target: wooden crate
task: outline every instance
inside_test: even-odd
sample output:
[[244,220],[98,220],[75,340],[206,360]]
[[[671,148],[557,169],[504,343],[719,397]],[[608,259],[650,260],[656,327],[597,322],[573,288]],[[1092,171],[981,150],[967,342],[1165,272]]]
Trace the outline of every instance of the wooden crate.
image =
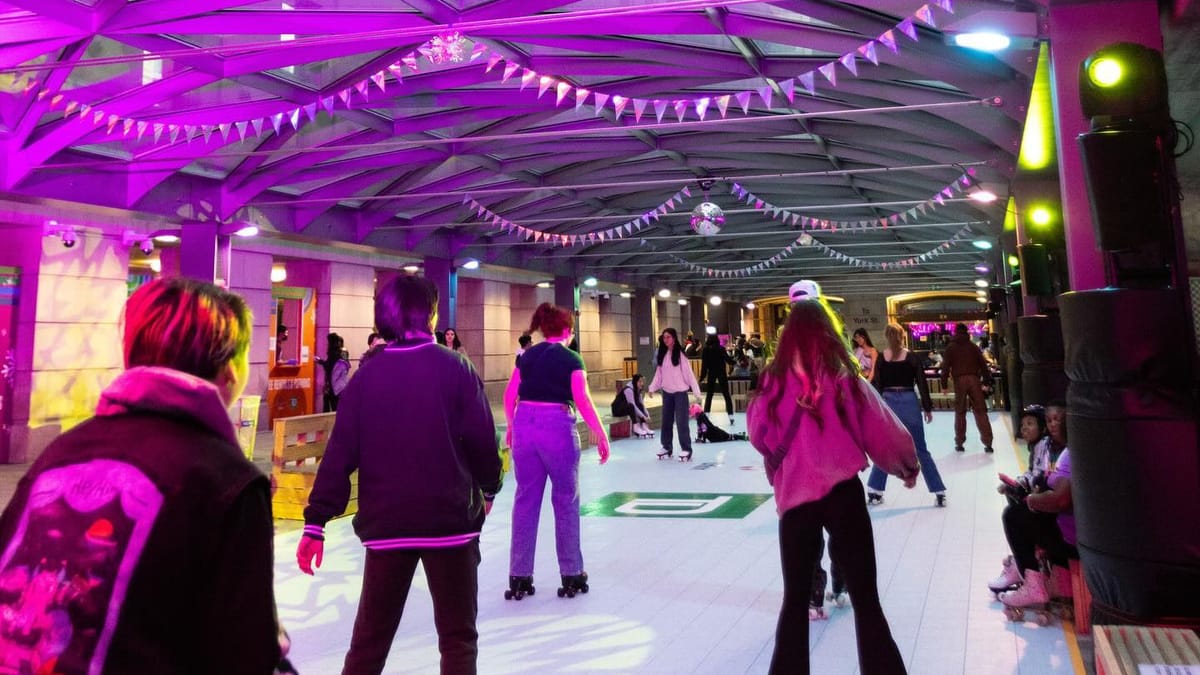
[[[276,487],[272,500],[274,518],[301,520],[310,493],[334,423],[335,413],[324,413],[276,419],[274,429],[274,446],[272,454],[272,474]],[[350,498],[346,510],[342,515],[351,515],[357,512],[358,502],[358,476],[357,471],[350,476],[351,484]]]
[[1114,625],[1110,626],[1097,626],[1095,630],[1095,659],[1097,675],[1140,675],[1139,665],[1200,666],[1200,639],[1193,630],[1173,628]]

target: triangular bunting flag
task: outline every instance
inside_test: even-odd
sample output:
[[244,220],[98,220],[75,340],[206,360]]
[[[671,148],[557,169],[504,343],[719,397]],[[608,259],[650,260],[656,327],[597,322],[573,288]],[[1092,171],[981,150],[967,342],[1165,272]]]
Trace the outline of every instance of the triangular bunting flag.
[[722,118],[726,118],[726,113],[731,97],[732,96],[727,94],[717,97],[715,100],[717,107]]
[[598,116],[608,102],[610,94],[593,93],[594,105],[594,116]]
[[488,59],[486,63],[485,74],[490,72],[503,58],[501,54],[493,53]]
[[381,70],[371,76],[371,80],[374,82],[381,92],[385,92],[386,71]]
[[169,133],[169,140],[171,144],[176,143],[180,132],[179,126],[174,124],[168,125]]
[[204,138],[205,144],[209,143],[211,135],[214,129],[212,125],[207,124],[203,124],[201,127],[201,132]]
[[865,43],[857,49],[858,54],[873,64],[877,66],[879,65],[878,55],[877,55],[874,41],[870,41]]
[[918,41],[918,31],[911,17],[905,19],[895,27],[912,40],[914,41]]
[[348,103],[351,91],[349,88],[338,91],[337,95],[344,105],[348,106]]
[[326,111],[327,115],[332,116],[333,114],[334,102],[335,100],[333,96],[321,97],[320,102],[322,108]]
[[743,109],[743,114],[748,114],[748,109],[753,92],[749,91],[742,91],[735,94],[735,98]]
[[656,117],[658,123],[662,123],[663,117],[668,107],[669,103],[668,101],[655,99],[652,102]]
[[836,86],[836,62],[830,62],[819,67],[818,69],[825,78],[829,81],[831,85]]
[[132,130],[135,120],[131,119],[125,119],[123,123],[123,136],[129,136]]
[[855,59],[855,54],[852,52],[848,52],[841,57],[839,61],[851,74],[857,77],[857,67]]
[[317,109],[318,103],[315,102],[310,104],[303,106],[303,110],[305,114],[308,118],[310,122],[315,122],[317,117]]
[[194,125],[183,125],[183,130],[185,138],[188,143],[192,142],[198,131]]
[[674,108],[678,121],[682,122],[684,120],[689,103],[687,100],[679,99],[674,101]]
[[227,122],[218,124],[218,129],[221,135],[224,142],[227,142],[232,125],[232,124]]
[[559,82],[556,87],[556,107],[560,105],[565,98],[571,91],[572,87],[568,82]]
[[698,116],[700,120],[704,120],[707,109],[711,101],[711,97],[702,97],[694,100],[694,105]]
[[555,81],[552,77],[543,75],[539,79],[539,88],[537,97],[539,100]]
[[251,121],[251,126],[253,127],[256,137],[261,135],[263,131],[264,123],[264,118],[257,118],[252,120]]
[[794,78],[790,78],[779,83],[780,88],[783,92],[789,103],[794,102],[794,88],[795,82]]
[[629,99],[623,96],[617,95],[613,95],[611,98],[612,101],[616,119],[619,120],[625,108],[628,103]]
[[576,104],[576,111],[578,111],[586,101],[586,100],[591,91],[583,88],[576,88],[575,92]]
[[280,135],[283,118],[283,113],[276,113],[270,117],[271,122],[276,135]]
[[935,4],[942,9],[947,12],[953,14],[954,12],[952,2],[952,0],[934,0],[934,4]]
[[288,119],[294,129],[299,130],[300,122],[300,108],[292,109],[289,114]]
[[159,142],[163,132],[165,125],[161,123],[155,123],[152,125],[153,135],[153,140],[156,144]]
[[357,90],[360,95],[366,97],[367,95],[367,88],[369,84],[368,80],[364,80],[359,82],[354,85],[354,89]]
[[757,89],[757,92],[764,103],[767,109],[772,108],[772,98],[773,92],[772,88],[769,84]]
[[640,99],[634,98],[633,103],[635,118],[635,122],[640,122],[640,119],[649,101],[645,99]]
[[469,60],[472,61],[476,60],[486,54],[488,50],[487,45],[480,43],[476,43],[473,47]]
[[520,68],[519,64],[511,63],[507,63],[504,69],[502,78],[502,82],[507,82],[512,76],[516,71],[516,70]]
[[403,83],[403,65],[398,62],[396,63],[390,64],[387,68],[392,74],[396,79],[398,83]]
[[525,67],[522,71],[520,89],[522,91],[534,81],[538,76],[536,72]]
[[811,95],[815,95],[815,75],[813,71],[807,71],[797,78],[803,88]]
[[894,53],[898,53],[898,47],[893,30],[888,30],[879,36],[878,41],[886,46]]
[[137,132],[136,137],[139,142],[146,132],[149,127],[149,123],[145,121],[138,121],[136,125],[136,130]]
[[121,119],[118,115],[112,114],[107,119],[106,131],[107,135],[112,133],[117,123],[119,123]]
[[932,28],[936,28],[931,8],[928,4],[922,6],[913,14],[917,19],[923,22]]

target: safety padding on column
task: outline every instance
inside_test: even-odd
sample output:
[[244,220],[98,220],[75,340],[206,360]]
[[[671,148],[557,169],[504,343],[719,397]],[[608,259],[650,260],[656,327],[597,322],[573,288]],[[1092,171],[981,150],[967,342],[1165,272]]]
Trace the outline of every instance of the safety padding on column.
[[1018,317],[1017,322],[1020,339],[1020,352],[1022,361],[1026,364],[1039,363],[1062,362],[1064,356],[1062,327],[1058,316],[1038,315]]
[[1023,400],[1028,404],[1040,404],[1044,405],[1057,400],[1063,400],[1067,398],[1069,381],[1063,369],[1061,361],[1051,363],[1024,363],[1021,376]]
[[1012,426],[1015,435],[1019,434],[1021,410],[1024,408],[1023,388],[1021,380],[1023,367],[1020,357],[1020,346],[1018,325],[1015,321],[1009,323],[1006,328],[1006,343],[1004,347],[1008,397]]
[[1120,419],[1128,418],[1149,419],[1173,419],[1188,418],[1195,410],[1195,400],[1190,390],[1184,388],[1167,386],[1151,382],[1139,383],[1127,386],[1117,386],[1101,383],[1070,382],[1066,398],[1069,410],[1086,417]]
[[1098,289],[1063,294],[1059,299],[1065,344],[1065,370],[1073,382],[1124,384],[1166,383],[1185,387],[1191,379],[1189,354],[1193,351],[1181,293],[1171,289]]
[[1200,459],[1195,418],[1145,420],[1126,418],[1100,419],[1068,411],[1068,441],[1072,465],[1071,485],[1080,551],[1095,600],[1145,623],[1172,617],[1200,617],[1200,526]]

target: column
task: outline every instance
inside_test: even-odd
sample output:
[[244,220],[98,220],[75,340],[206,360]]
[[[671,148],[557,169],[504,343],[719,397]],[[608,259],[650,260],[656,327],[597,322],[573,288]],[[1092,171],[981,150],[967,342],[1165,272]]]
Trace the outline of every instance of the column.
[[1056,113],[1056,132],[1060,151],[1059,172],[1064,200],[1063,213],[1071,288],[1078,291],[1106,286],[1103,257],[1098,248],[1091,215],[1084,168],[1077,140],[1078,135],[1089,130],[1091,124],[1083,116],[1079,98],[1079,68],[1084,59],[1099,47],[1115,42],[1133,42],[1161,50],[1163,45],[1157,4],[1150,0],[1118,0],[1078,3],[1055,0],[1049,6],[1050,54]]
[[457,273],[451,260],[437,257],[424,257],[424,276],[435,284],[439,292],[438,311],[438,318],[435,324],[435,329],[440,330],[446,327],[455,325],[457,317]]
[[657,348],[657,335],[655,331],[653,306],[656,301],[656,297],[650,289],[637,289],[630,300],[632,317],[631,344],[631,353],[638,358],[638,371],[646,378],[653,377],[654,367],[653,361]]
[[687,311],[688,321],[687,330],[692,332],[699,341],[703,343],[705,339],[705,299],[701,296],[692,296],[688,298],[689,303]]
[[[230,271],[227,287],[244,298],[252,312],[253,318],[249,358],[249,379],[244,394],[262,396],[259,413],[260,429],[266,429],[267,389],[270,369],[273,361],[270,349],[271,319],[274,311],[270,275],[273,261],[272,254],[234,249],[230,253]],[[269,449],[255,448],[256,458],[270,453]]]

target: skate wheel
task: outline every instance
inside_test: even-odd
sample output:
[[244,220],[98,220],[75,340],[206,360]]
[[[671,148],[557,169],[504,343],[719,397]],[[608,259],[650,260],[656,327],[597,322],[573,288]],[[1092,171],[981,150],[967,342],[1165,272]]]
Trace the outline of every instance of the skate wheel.
[[578,590],[582,593],[588,593],[589,589],[589,587],[587,584],[583,584]]
[[1018,608],[1007,607],[1005,610],[1005,615],[1009,622],[1020,622],[1023,618],[1024,613],[1022,609]]
[[514,596],[512,591],[511,590],[508,590],[504,591],[504,598],[507,600],[512,600]]
[[567,591],[563,588],[559,588],[558,590],[557,588],[557,594],[559,598],[563,598],[567,595]]
[[1038,612],[1036,618],[1036,622],[1039,626],[1044,627],[1048,626],[1051,622],[1051,618],[1048,612]]
[[535,593],[535,587],[531,586],[527,589],[526,594],[532,597]]

